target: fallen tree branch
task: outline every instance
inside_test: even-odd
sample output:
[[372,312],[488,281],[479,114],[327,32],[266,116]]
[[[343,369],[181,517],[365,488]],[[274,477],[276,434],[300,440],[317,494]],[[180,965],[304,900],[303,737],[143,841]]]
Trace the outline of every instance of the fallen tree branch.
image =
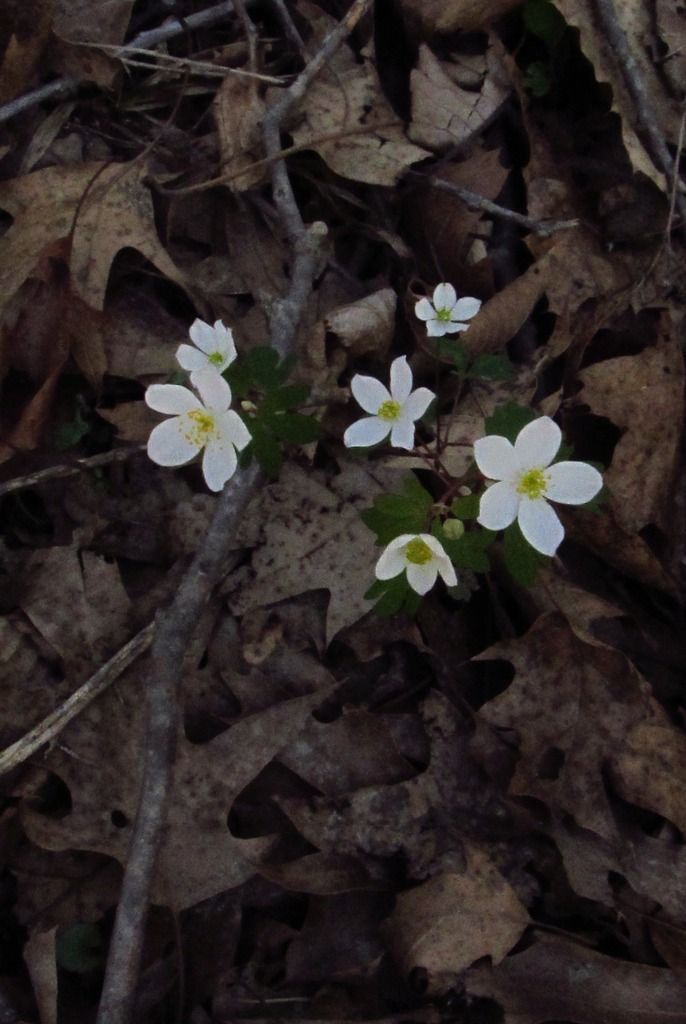
[[62,730],[96,698],[102,693],[138,658],[147,650],[152,639],[154,626],[150,623],[126,644],[107,662],[99,669],[63,703],[21,738],[0,753],[0,775],[5,774],[20,765],[36,752],[40,747],[54,739]]
[[[221,577],[223,565],[246,506],[264,477],[255,466],[230,481],[221,494],[215,515],[206,536],[171,605],[159,614],[152,648],[150,675],[146,685],[148,716],[143,783],[109,953],[97,1024],[128,1024],[132,1016],[142,948],[149,893],[161,837],[172,780],[178,717],[178,692],[184,656],[201,613],[215,584]],[[288,293],[269,308],[271,344],[283,353],[293,350],[298,327],[319,264],[326,227],[320,222],[306,228],[299,211],[283,158],[272,163],[273,199],[294,256]],[[281,149],[280,128],[287,113],[303,95],[312,80],[372,4],[373,0],[355,0],[346,16],[327,37],[318,53],[266,113],[262,125],[263,142],[268,155],[275,156]]]
[[146,445],[141,444],[128,447],[114,449],[94,456],[78,459],[70,463],[63,463],[49,467],[0,483],[0,497],[40,484],[50,480],[66,478],[77,475],[85,471],[113,463],[123,461],[146,450]]
[[500,205],[460,185],[429,175],[419,172],[409,171],[409,176],[416,179],[421,179],[424,183],[437,190],[457,196],[470,208],[479,209],[497,218],[511,222],[542,237],[548,237],[558,231],[569,230],[578,227],[580,223],[578,219],[551,221],[539,221]]

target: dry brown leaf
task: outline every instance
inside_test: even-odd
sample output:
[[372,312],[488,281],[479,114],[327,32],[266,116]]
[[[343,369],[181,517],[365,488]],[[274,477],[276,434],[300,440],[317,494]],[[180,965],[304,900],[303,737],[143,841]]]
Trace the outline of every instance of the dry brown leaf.
[[629,802],[648,809],[668,819],[682,831],[686,830],[686,736],[672,727],[640,722],[627,736],[621,749],[617,750],[611,760],[611,768],[613,779],[620,795]]
[[56,954],[56,941],[57,927],[44,932],[35,932],[29,939],[24,949],[24,959],[31,979],[33,991],[39,1010],[41,1024],[57,1024],[57,1008],[58,984]]
[[444,61],[439,61],[426,44],[420,44],[417,67],[411,72],[411,122],[408,129],[408,137],[418,145],[436,151],[457,145],[466,145],[488,126],[509,96],[510,85],[491,45],[485,56],[485,71],[480,90],[462,88],[450,75],[458,69]]
[[262,165],[234,178],[242,167],[262,159],[260,124],[266,107],[255,88],[255,81],[228,74],[223,80],[213,99],[213,111],[218,133],[222,175],[232,176],[227,185],[234,192],[242,192],[263,182],[268,173],[268,167]]
[[152,430],[159,422],[159,417],[156,417],[144,401],[120,403],[112,409],[98,409],[98,415],[116,428],[118,440],[124,442],[143,443],[148,439]]
[[576,400],[589,406],[596,415],[605,416],[623,430],[604,478],[611,493],[613,509],[617,519],[628,532],[637,532],[649,523],[656,523],[668,531],[672,514],[670,501],[683,433],[683,401],[684,371],[680,343],[674,335],[669,313],[662,313],[657,343],[634,355],[620,357],[593,364],[579,373],[583,388]]
[[37,551],[29,559],[26,568],[26,580],[21,599],[21,606],[26,615],[59,656],[64,664],[66,673],[73,683],[81,681],[128,639],[130,602],[122,584],[117,565],[74,544],[68,547],[52,547]]
[[419,30],[422,34],[447,33],[459,31],[476,31],[487,28],[493,23],[519,4],[520,0],[401,0],[401,7],[409,26]]
[[328,487],[294,465],[285,465],[278,482],[267,486],[250,507],[239,543],[258,546],[253,553],[251,569],[238,571],[226,581],[230,592],[230,606],[235,614],[243,614],[252,608],[268,605],[310,590],[323,589],[330,591],[326,633],[327,644],[341,630],[366,614],[372,606],[363,597],[373,581],[373,566],[378,556],[373,535],[361,521],[358,511],[370,505],[374,497],[389,485],[383,470],[347,461]]
[[6,45],[0,61],[0,103],[5,103],[24,91],[30,84],[38,65],[50,32],[52,17],[52,0],[24,0],[20,3],[6,4],[4,10],[0,11],[0,43],[6,39]]
[[53,0],[55,9],[54,28],[55,33],[66,40],[72,41],[105,43],[117,45],[123,42],[135,0]]
[[425,883],[398,896],[394,911],[384,930],[392,951],[406,975],[418,967],[427,972],[428,992],[439,993],[453,987],[458,976],[479,958],[487,956],[497,965],[517,942],[529,922],[528,913],[514,891],[482,849],[466,847],[467,865],[463,873],[449,872],[438,874]]
[[686,91],[686,54],[683,47],[683,42],[685,26],[684,17],[684,10],[675,5],[672,0],[656,0],[655,10],[656,16],[656,35],[667,46],[667,54],[661,65],[664,74],[670,83],[675,95],[683,96]]
[[386,355],[394,336],[397,299],[395,291],[391,288],[383,288],[354,302],[338,307],[324,317],[324,323],[327,330],[334,333],[351,356],[361,356],[373,354],[382,360]]
[[[198,746],[179,736],[171,798],[152,895],[153,902],[181,910],[242,883],[255,872],[254,864],[271,845],[271,838],[236,839],[230,831],[226,820],[236,797],[277,754],[294,739],[323,694],[317,693],[284,702],[241,720],[209,742]],[[109,690],[64,730],[62,739],[69,753],[54,749],[45,760],[45,767],[62,778],[72,794],[71,812],[59,819],[43,816],[29,804],[23,806],[24,825],[32,841],[49,850],[81,849],[106,854],[126,864],[141,778],[144,735],[144,703],[140,695],[146,669],[131,670],[118,684],[117,692]]]
[[602,771],[609,758],[620,748],[634,727],[641,722],[664,724],[665,718],[651,698],[649,686],[620,651],[581,642],[558,612],[542,616],[523,637],[494,645],[475,659],[479,661],[503,658],[513,664],[516,676],[504,693],[483,705],[479,713],[494,727],[515,730],[519,736],[520,757],[510,784],[511,793],[536,797],[548,805],[568,812],[584,827],[612,840],[616,829],[603,784]]
[[686,1019],[683,1008],[686,1003],[686,979],[676,977],[669,969],[624,961],[600,953],[567,939],[549,936],[539,939],[526,950],[509,957],[496,967],[485,965],[474,968],[467,974],[466,985],[469,994],[499,1001],[507,1010],[507,1020],[517,1024],[542,1024],[549,1021],[563,1021],[575,1024],[653,1024],[683,1024]]

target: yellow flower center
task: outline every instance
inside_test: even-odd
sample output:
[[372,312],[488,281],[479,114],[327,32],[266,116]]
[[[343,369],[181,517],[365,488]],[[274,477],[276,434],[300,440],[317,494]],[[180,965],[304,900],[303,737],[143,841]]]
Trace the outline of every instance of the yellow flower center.
[[224,361],[224,357],[222,353],[218,351],[215,351],[208,355],[208,362],[215,366],[221,366]]
[[215,420],[212,414],[203,409],[197,409],[191,411],[186,414],[187,429],[185,433],[187,440],[197,448],[203,447],[216,430]]
[[451,309],[445,308],[436,309],[436,319],[441,322],[450,322],[451,318]]
[[377,412],[377,416],[383,420],[392,421],[398,418],[401,410],[401,405],[397,401],[391,400],[387,400],[381,404]]
[[544,470],[539,468],[533,468],[522,474],[517,486],[517,492],[521,495],[533,500],[539,499],[545,496],[548,482],[548,478]]
[[415,538],[408,543],[405,549],[405,555],[408,562],[419,565],[423,565],[431,560],[433,553],[428,545],[421,538]]

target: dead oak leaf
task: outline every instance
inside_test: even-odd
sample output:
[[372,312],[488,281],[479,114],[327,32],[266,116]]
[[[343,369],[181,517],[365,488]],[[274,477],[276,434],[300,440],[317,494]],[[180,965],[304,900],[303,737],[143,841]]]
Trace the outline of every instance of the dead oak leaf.
[[[255,862],[273,843],[269,837],[240,839],[233,836],[226,822],[234,800],[283,747],[291,743],[322,696],[320,692],[280,703],[243,719],[207,743],[195,746],[179,735],[171,796],[151,900],[179,911],[242,883],[255,873]],[[141,783],[144,734],[144,705],[141,692],[145,671],[131,671],[115,692],[111,689],[66,728],[62,736],[66,751],[55,749],[46,757],[46,768],[59,776],[69,788],[73,805],[69,813],[60,819],[44,816],[27,804],[22,807],[24,823],[31,841],[49,850],[86,850],[109,855],[125,866]]]
[[326,639],[328,643],[342,629],[365,615],[372,607],[363,597],[373,581],[373,566],[379,555],[372,534],[359,518],[360,510],[370,505],[373,498],[387,487],[383,470],[347,461],[328,487],[294,465],[286,464],[278,482],[266,487],[251,506],[246,518],[248,525],[242,535],[242,543],[255,546],[251,569],[238,571],[226,581],[225,589],[230,593],[230,606],[235,615],[315,589],[329,590],[331,595],[327,615]]
[[682,832],[686,831],[686,791],[684,787],[686,776],[686,738],[682,732],[668,726],[640,722],[628,735],[622,748],[617,751],[612,759],[610,768],[615,785],[623,798],[632,803],[649,809],[673,822]]
[[587,644],[577,637],[561,614],[542,615],[525,636],[496,644],[476,657],[477,661],[499,659],[510,661],[515,670],[514,680],[501,695],[486,703],[479,712],[493,727],[517,731],[520,755],[510,786],[512,794],[533,796],[552,807],[569,812],[579,824],[610,840],[616,838],[614,822],[603,782],[602,771],[639,722],[663,723],[663,716],[651,698],[648,685],[621,652],[597,645]]

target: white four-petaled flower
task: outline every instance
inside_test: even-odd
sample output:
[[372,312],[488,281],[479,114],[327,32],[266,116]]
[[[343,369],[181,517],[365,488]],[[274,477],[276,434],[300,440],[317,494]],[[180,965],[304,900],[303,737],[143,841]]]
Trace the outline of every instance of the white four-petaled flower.
[[412,391],[413,375],[404,355],[393,360],[390,370],[390,391],[379,381],[374,378],[357,374],[352,378],[351,389],[356,401],[369,416],[355,422],[344,433],[344,444],[348,447],[367,447],[378,443],[390,434],[392,446],[410,450],[414,447],[415,421],[422,417],[435,396],[429,389],[422,387]]
[[563,526],[548,501],[580,506],[594,498],[602,488],[602,475],[589,464],[576,461],[562,461],[552,464],[562,441],[561,430],[550,417],[541,417],[527,424],[519,433],[513,446],[504,436],[490,435],[476,441],[474,447],[476,462],[483,475],[497,482],[490,485],[481,498],[478,522],[486,528],[497,531],[504,529],[517,520],[523,536],[534,549],[551,557],[565,536]]
[[408,584],[418,595],[424,595],[433,587],[439,574],[448,586],[454,586],[458,583],[455,570],[448,556],[439,541],[430,534],[405,534],[397,537],[389,543],[376,564],[375,573],[378,580],[390,580],[406,570]]
[[478,312],[482,304],[480,300],[472,297],[463,297],[459,299],[453,286],[448,283],[441,283],[436,286],[433,295],[433,301],[423,297],[415,304],[415,314],[421,320],[426,322],[428,336],[437,337],[465,331],[471,326],[463,321],[472,319]]
[[220,491],[236,470],[237,462],[236,449],[241,450],[251,441],[251,435],[238,414],[230,409],[232,395],[229,385],[214,368],[194,372],[192,382],[200,397],[186,387],[169,384],[153,384],[146,390],[145,401],[150,408],[173,416],[153,429],[146,449],[151,460],[163,466],[179,466],[188,462],[204,449],[202,468],[207,486],[213,491]]
[[236,359],[237,353],[231,329],[224,326],[222,320],[217,320],[213,326],[197,318],[188,330],[195,347],[183,343],[177,348],[176,357],[182,368],[188,371],[201,371],[207,369],[213,369],[220,374]]

